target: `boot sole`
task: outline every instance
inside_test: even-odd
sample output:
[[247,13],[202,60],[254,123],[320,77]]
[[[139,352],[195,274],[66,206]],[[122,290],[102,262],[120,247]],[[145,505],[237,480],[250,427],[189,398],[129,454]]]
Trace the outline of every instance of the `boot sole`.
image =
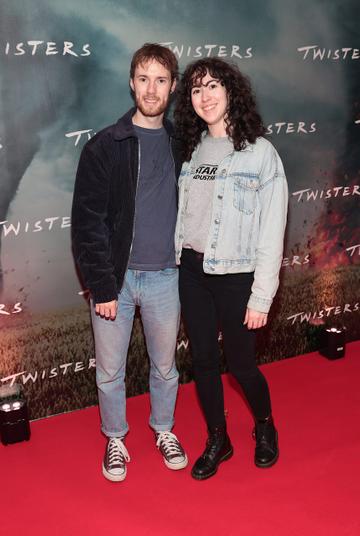
[[269,462],[265,463],[257,462],[255,459],[255,465],[259,468],[269,468],[273,466],[278,460],[279,456],[279,450],[275,458]]
[[164,462],[167,468],[168,468],[172,470],[180,470],[184,468],[188,465],[188,459],[186,455],[183,461],[179,463],[171,463],[167,461],[165,457],[163,457]]
[[217,471],[218,467],[222,462],[227,460],[231,458],[233,455],[233,448],[231,448],[231,450],[222,457],[219,461],[217,466],[214,471],[204,476],[193,474],[193,472],[191,472],[191,476],[196,480],[204,480],[209,478],[215,475]]

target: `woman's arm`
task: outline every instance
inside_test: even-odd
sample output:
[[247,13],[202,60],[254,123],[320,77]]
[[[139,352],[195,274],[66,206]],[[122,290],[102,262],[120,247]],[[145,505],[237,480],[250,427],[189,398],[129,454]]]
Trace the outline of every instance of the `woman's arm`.
[[256,252],[256,264],[251,294],[248,304],[248,309],[262,313],[268,313],[279,284],[279,273],[281,266],[283,254],[283,243],[287,217],[288,191],[284,169],[280,158],[274,147],[270,143],[265,153],[261,169],[259,195],[260,211],[259,234]]

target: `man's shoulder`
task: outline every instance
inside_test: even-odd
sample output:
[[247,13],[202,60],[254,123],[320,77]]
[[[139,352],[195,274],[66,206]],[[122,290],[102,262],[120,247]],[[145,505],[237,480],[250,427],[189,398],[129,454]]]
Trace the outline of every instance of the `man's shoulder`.
[[85,145],[86,150],[93,151],[111,146],[112,144],[127,138],[135,136],[131,118],[133,114],[133,109],[131,109],[127,112],[114,123],[102,129],[93,136]]
[[106,145],[114,140],[114,134],[116,123],[105,127],[96,133],[91,139],[87,141],[84,148],[88,150],[95,150],[103,145]]

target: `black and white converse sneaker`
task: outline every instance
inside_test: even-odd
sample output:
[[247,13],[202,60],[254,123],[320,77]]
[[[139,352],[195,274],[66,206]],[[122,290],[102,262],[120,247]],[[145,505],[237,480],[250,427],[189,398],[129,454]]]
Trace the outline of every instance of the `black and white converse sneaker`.
[[173,470],[178,470],[186,467],[188,463],[188,459],[185,452],[177,438],[175,434],[174,434],[169,431],[164,431],[162,432],[156,432],[156,446],[160,451],[163,456],[164,464],[169,468]]
[[111,481],[116,482],[124,480],[127,472],[126,463],[130,461],[130,456],[121,438],[109,438],[106,448],[102,468],[102,470],[104,477]]

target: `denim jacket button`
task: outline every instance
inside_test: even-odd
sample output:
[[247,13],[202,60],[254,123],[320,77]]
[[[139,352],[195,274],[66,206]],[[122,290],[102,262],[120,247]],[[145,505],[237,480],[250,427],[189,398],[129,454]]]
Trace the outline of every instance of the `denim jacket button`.
[[224,174],[222,175],[226,174],[226,169],[222,169],[221,172],[221,174]]
[[211,248],[215,249],[216,247],[216,243],[212,243],[211,246]]
[[216,219],[214,220],[215,224],[219,224],[220,222],[220,220],[218,219]]
[[219,198],[217,199],[221,199],[219,200],[223,199],[223,195],[219,194],[217,197]]

